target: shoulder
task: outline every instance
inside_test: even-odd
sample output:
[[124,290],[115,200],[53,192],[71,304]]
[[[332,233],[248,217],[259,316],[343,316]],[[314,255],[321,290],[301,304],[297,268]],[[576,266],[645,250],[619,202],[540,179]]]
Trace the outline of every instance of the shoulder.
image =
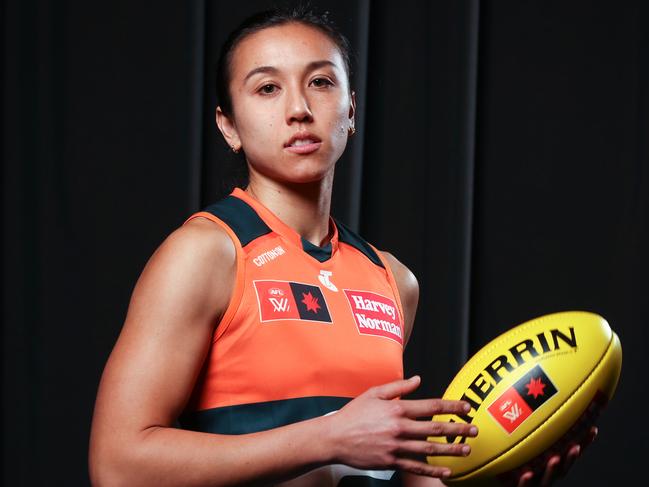
[[167,237],[156,253],[162,252],[175,254],[179,253],[193,259],[226,260],[234,260],[236,256],[236,250],[233,242],[226,230],[221,226],[203,217],[197,217],[187,222]]
[[174,269],[186,269],[192,272],[204,273],[217,267],[227,267],[236,261],[236,251],[233,241],[225,230],[220,225],[201,217],[189,221],[177,229],[167,237],[155,252],[145,268],[145,272],[162,266],[168,271]]
[[218,313],[226,308],[236,278],[236,248],[228,233],[220,226],[204,218],[196,218],[186,223],[169,235],[151,257],[138,281],[134,295],[137,300],[162,299],[183,308],[212,309]]
[[381,255],[387,262],[393,274],[399,290],[404,307],[408,301],[411,303],[414,301],[415,307],[417,302],[419,294],[419,285],[415,275],[411,272],[409,268],[402,263],[392,254],[386,251],[380,251]]
[[231,237],[222,226],[202,217],[197,217],[187,222],[169,235],[156,251],[147,267],[152,264],[172,265],[181,268],[188,268],[194,275],[206,273],[211,274],[216,270],[224,271],[236,263],[236,249]]
[[381,255],[387,262],[394,276],[400,296],[404,314],[406,342],[410,335],[414,321],[419,297],[419,285],[415,275],[411,272],[409,268],[402,263],[390,253],[385,251],[380,251]]

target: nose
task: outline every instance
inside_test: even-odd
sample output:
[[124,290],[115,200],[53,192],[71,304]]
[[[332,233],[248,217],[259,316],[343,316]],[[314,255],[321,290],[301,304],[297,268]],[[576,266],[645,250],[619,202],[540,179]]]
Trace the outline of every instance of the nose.
[[313,118],[308,99],[305,94],[301,89],[296,88],[292,90],[287,94],[286,109],[286,120],[288,124],[295,122],[311,122]]

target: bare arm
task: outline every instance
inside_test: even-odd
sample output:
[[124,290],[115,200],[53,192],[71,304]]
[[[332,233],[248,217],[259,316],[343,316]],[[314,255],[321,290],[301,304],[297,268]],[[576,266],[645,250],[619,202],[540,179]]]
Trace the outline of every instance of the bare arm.
[[330,460],[324,442],[314,442],[310,438],[326,438],[323,421],[318,419],[268,432],[237,436],[226,436],[184,431],[173,427],[174,421],[183,410],[208,351],[215,324],[227,306],[235,275],[235,248],[226,233],[207,220],[198,219],[189,223],[170,236],[150,260],[136,285],[123,329],[104,371],[98,394],[92,428],[90,452],[90,470],[93,483],[100,485],[224,485],[247,482],[253,479],[275,480],[296,475]]
[[405,338],[404,343],[407,344],[411,334],[417,309],[419,297],[419,287],[418,282],[414,274],[403,264],[398,259],[388,252],[382,251],[381,254],[387,261],[394,276],[400,296],[404,314],[404,330]]
[[441,444],[433,452],[424,438],[432,434],[467,434],[465,425],[452,425],[443,430],[431,423],[424,424],[413,419],[422,415],[460,411],[465,405],[461,402],[392,400],[415,390],[419,380],[399,381],[370,389],[333,415],[301,422],[268,431],[244,435],[221,435],[186,431],[173,427],[175,420],[185,407],[208,351],[215,325],[226,308],[235,277],[235,248],[226,233],[207,220],[196,219],[172,234],[151,258],[135,288],[123,329],[105,368],[99,389],[92,426],[89,464],[93,485],[183,485],[206,486],[272,483],[298,476],[316,467],[331,463],[342,463],[362,468],[400,468],[440,476],[440,470],[409,459],[412,454],[461,454]]

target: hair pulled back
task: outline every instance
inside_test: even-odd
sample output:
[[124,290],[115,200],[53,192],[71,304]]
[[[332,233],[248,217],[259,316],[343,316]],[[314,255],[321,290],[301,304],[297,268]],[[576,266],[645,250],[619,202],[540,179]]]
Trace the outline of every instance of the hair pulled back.
[[349,43],[345,36],[337,29],[329,18],[329,13],[325,12],[321,14],[317,13],[306,4],[291,8],[277,8],[261,12],[248,17],[228,36],[221,49],[217,65],[216,79],[217,101],[222,111],[228,116],[232,116],[232,101],[229,88],[231,77],[231,68],[233,52],[241,41],[251,35],[267,28],[293,23],[297,23],[317,29],[327,36],[336,46],[340,52],[348,79],[351,72],[351,60]]

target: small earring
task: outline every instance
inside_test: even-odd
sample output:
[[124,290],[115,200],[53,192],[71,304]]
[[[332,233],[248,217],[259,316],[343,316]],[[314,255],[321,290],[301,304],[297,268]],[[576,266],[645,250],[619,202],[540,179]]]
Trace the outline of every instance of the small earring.
[[234,145],[232,145],[231,148],[232,152],[236,154],[238,154],[240,152],[240,148],[238,148]]
[[348,136],[350,137],[354,135],[356,131],[355,127],[353,125],[349,127],[348,132]]

